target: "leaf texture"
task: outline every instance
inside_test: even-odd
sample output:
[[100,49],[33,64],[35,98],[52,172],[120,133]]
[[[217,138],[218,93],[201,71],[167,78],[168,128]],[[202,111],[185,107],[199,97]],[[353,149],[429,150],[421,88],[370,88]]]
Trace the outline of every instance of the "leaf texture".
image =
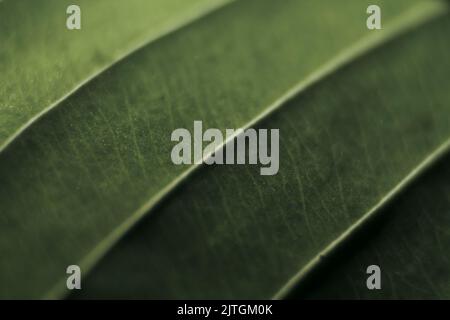
[[326,247],[348,229],[381,200],[422,162],[437,150],[442,154],[448,150],[450,133],[448,106],[450,95],[447,81],[449,74],[448,62],[445,57],[449,44],[446,33],[450,20],[445,16],[378,49],[309,89],[260,124],[260,128],[279,128],[282,135],[280,157],[282,161],[279,173],[271,178],[260,176],[256,166],[224,166],[206,167],[176,192],[120,242],[91,273],[79,297],[198,298],[269,298],[277,294],[288,282]]
[[[378,219],[350,241],[331,260],[300,286],[291,291],[289,298],[336,299],[450,299],[450,256],[448,248],[450,244],[450,234],[448,226],[450,225],[450,192],[448,182],[450,178],[449,156],[447,156],[435,167],[421,178],[390,207],[381,214]],[[367,275],[366,270],[369,265],[379,265],[382,271],[381,290],[367,290],[366,283]]]
[[117,0],[82,0],[75,2],[81,9],[82,24],[81,30],[69,31],[66,27],[66,9],[74,2],[66,0],[5,0],[0,3],[0,59],[2,67],[0,78],[0,151],[6,147],[13,139],[67,95],[116,61],[123,58],[138,47],[153,40],[225,3],[225,0],[154,0],[150,1],[140,0],[121,1]]
[[[445,7],[441,1],[373,1],[383,6],[385,29],[375,34],[367,30],[361,16],[368,5],[367,1],[348,0],[346,7],[335,1],[278,1],[261,0],[237,1],[145,46],[112,65],[120,55],[112,51],[129,52],[143,39],[158,38],[168,17],[193,16],[186,2],[172,1],[180,15],[161,2],[161,12],[154,15],[156,27],[149,32],[144,3],[136,0],[125,5],[111,5],[111,16],[124,25],[123,34],[109,38],[101,16],[91,18],[101,28],[96,34],[88,27],[70,45],[65,60],[51,56],[66,47],[68,34],[57,34],[52,50],[38,49],[36,55],[26,54],[27,44],[18,42],[2,53],[9,65],[0,78],[1,95],[9,109],[0,115],[1,133],[8,145],[0,154],[0,252],[9,259],[0,260],[1,297],[60,297],[64,294],[65,266],[79,263],[86,272],[109,250],[113,250],[88,279],[83,296],[190,297],[270,297],[312,257],[358,219],[449,136],[447,69],[442,67],[448,47],[445,37],[448,21],[442,17],[357,61],[353,59],[403,32],[445,12]],[[179,127],[191,128],[193,121],[201,119],[206,127],[235,128],[254,123],[282,130],[280,174],[271,178],[259,176],[259,169],[251,166],[213,167],[202,168],[174,166],[170,160],[170,132]],[[53,103],[97,68],[109,67],[57,103]],[[10,64],[15,52],[23,52],[23,65],[41,67],[18,72]],[[58,18],[54,12],[46,24],[37,23],[37,39],[47,33]],[[147,213],[148,217],[115,248],[116,242]],[[90,12],[100,12],[105,1],[82,4]],[[132,28],[118,18],[129,15],[140,18]],[[38,119],[10,139],[12,133],[38,114]],[[70,68],[68,61],[84,66],[62,79]],[[16,10],[26,2],[4,2]],[[25,24],[22,34],[29,34],[34,26]],[[2,20],[10,30],[14,25],[10,18]],[[130,275],[125,279],[116,279],[121,271]],[[12,91],[11,82],[18,95],[3,94]],[[202,13],[206,2],[197,1]],[[56,4],[48,2],[49,13]],[[184,180],[186,185],[173,191]]]

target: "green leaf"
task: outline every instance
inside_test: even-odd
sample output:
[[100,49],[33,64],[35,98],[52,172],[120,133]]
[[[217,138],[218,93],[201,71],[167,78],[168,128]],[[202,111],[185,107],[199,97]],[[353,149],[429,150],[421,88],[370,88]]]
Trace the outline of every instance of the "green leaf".
[[[362,299],[450,299],[450,254],[448,248],[450,244],[450,195],[450,170],[448,155],[428,172],[390,206],[379,215],[376,220],[358,233],[321,268],[303,284],[291,292],[290,298],[308,298],[323,299],[327,298]],[[367,290],[366,283],[367,276],[366,267],[375,264],[381,267],[381,290]]]
[[[279,128],[281,137],[280,172],[272,177],[260,176],[258,166],[223,166],[205,167],[175,192],[135,228],[97,265],[84,283],[84,289],[75,296],[79,298],[131,297],[146,298],[258,298],[283,297],[334,252],[348,238],[376,216],[422,173],[450,149],[450,131],[448,107],[450,96],[448,89],[449,63],[446,57],[450,46],[447,33],[450,26],[450,20],[445,16],[389,43],[330,76],[287,103],[278,111],[257,125],[261,128]],[[446,222],[439,236],[432,221],[418,241],[428,242],[437,237],[448,242],[448,216],[440,220]],[[450,266],[442,257],[440,267],[427,274],[433,284],[440,280],[439,271]],[[392,250],[414,250],[411,244],[385,240],[382,244],[392,246]],[[438,194],[441,201],[436,203],[438,211],[442,200],[448,201],[447,187]],[[450,297],[444,286],[436,297]],[[414,273],[422,261],[416,257]],[[375,258],[371,250],[368,257]]]
[[115,62],[125,57],[137,48],[156,39],[229,1],[225,0],[129,0],[125,1],[113,0],[80,0],[75,2],[81,9],[81,30],[69,31],[66,27],[66,9],[74,1],[64,0],[5,0],[0,3],[0,60],[2,64],[0,79],[0,151],[6,147],[14,138],[68,95]]
[[[67,264],[80,264],[84,274],[138,221],[152,209],[156,211],[135,231],[111,254],[97,270],[107,269],[101,277],[95,272],[83,293],[88,295],[198,297],[268,297],[322,248],[360,217],[449,136],[448,120],[445,116],[445,70],[437,63],[445,60],[446,44],[443,33],[428,27],[399,43],[377,51],[366,60],[353,62],[355,58],[405,31],[443,13],[446,9],[440,1],[370,1],[383,7],[384,30],[373,32],[365,27],[367,1],[351,0],[346,7],[335,1],[286,1],[252,0],[236,2],[150,44],[121,60],[65,98],[14,138],[0,154],[0,208],[2,223],[0,250],[8,258],[0,263],[1,286],[0,297],[57,297],[68,293],[64,290]],[[273,178],[261,177],[256,167],[207,167],[192,175],[201,166],[174,166],[170,160],[170,132],[179,127],[191,128],[193,120],[203,120],[205,127],[232,128],[256,124],[265,119],[270,126],[281,128],[282,142],[281,169]],[[57,92],[58,77],[50,82],[43,81],[44,94],[31,97],[52,101],[80,80],[75,79],[52,97],[49,88]],[[110,276],[127,267],[136,269],[121,280]],[[21,92],[41,92],[35,78]],[[54,76],[58,69],[50,68],[35,74]],[[187,189],[172,190],[185,180]],[[341,66],[352,61],[352,68],[341,71]],[[121,263],[110,263],[114,257],[125,258]],[[36,59],[26,65],[38,69]],[[432,44],[436,49],[431,56],[427,46]],[[17,110],[26,119],[32,114]],[[378,160],[378,151],[389,155]],[[114,3],[112,9],[121,12],[121,7]],[[170,200],[155,208],[166,196]],[[103,38],[99,32],[93,43]],[[2,113],[0,121],[11,117]],[[334,72],[332,79],[321,81]],[[424,74],[433,70],[433,78]],[[135,5],[131,12],[141,12]],[[18,76],[26,83],[28,76]],[[87,44],[80,40],[80,49]]]

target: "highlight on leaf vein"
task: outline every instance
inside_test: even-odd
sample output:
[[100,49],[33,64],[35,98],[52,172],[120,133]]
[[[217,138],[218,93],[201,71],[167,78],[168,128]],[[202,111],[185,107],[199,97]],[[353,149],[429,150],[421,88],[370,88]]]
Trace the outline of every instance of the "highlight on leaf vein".
[[[127,299],[155,299],[155,309],[181,317],[279,316],[299,300],[318,299],[370,300],[425,299],[450,299],[450,150],[450,81],[449,2],[444,0],[313,0],[150,0],[40,0],[0,1],[0,299]],[[162,299],[174,300],[172,307],[156,302]],[[289,300],[285,305],[274,300]]]

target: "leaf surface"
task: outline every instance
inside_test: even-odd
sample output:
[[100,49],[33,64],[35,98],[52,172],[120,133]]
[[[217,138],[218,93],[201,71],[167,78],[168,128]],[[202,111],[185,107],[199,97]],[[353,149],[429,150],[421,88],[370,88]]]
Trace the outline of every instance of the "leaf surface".
[[[305,282],[290,293],[290,298],[337,299],[450,299],[450,254],[448,249],[450,245],[450,190],[448,182],[450,178],[449,156],[447,156],[421,178],[396,201],[382,213],[374,223],[364,229],[336,254],[332,259]],[[381,270],[381,290],[368,290],[366,284],[369,275],[365,272],[369,265],[378,265]]]
[[67,30],[65,21],[69,16],[65,10],[74,2],[67,0],[5,0],[0,3],[0,59],[1,63],[0,84],[0,151],[6,147],[14,138],[40,117],[52,108],[62,99],[99,73],[137,48],[224,4],[226,0],[125,0],[94,0],[81,0],[76,2],[81,11],[81,30]]
[[[180,188],[112,249],[88,277],[84,289],[75,297],[92,298],[130,297],[141,298],[262,298],[278,297],[304,279],[303,274],[315,268],[321,260],[327,259],[337,240],[344,241],[349,230],[378,214],[383,204],[394,197],[450,149],[450,120],[448,105],[450,94],[448,90],[449,64],[446,56],[450,46],[447,37],[450,21],[446,15],[374,51],[332,75],[285,104],[283,108],[260,123],[259,128],[279,128],[281,137],[280,170],[276,176],[259,176],[259,165],[205,167]],[[439,242],[432,230],[436,225],[430,221],[430,226],[420,232],[425,248]],[[393,246],[392,250],[412,250],[413,243],[386,241],[382,244]],[[419,253],[411,273],[417,272],[426,251],[407,253],[410,258]],[[443,262],[428,273],[434,283],[440,280],[438,271],[449,265]],[[446,223],[441,231],[442,249],[448,241]],[[436,293],[441,297],[445,288]],[[397,289],[409,290],[406,285]],[[444,262],[447,255],[439,259]]]
[[[378,1],[385,9],[385,30],[379,33],[369,33],[361,16],[368,3],[353,0],[345,7],[335,1],[285,1],[281,7],[277,1],[252,1],[236,2],[143,48],[111,67],[62,101],[16,138],[0,155],[0,208],[3,229],[0,238],[0,252],[9,258],[0,262],[1,283],[0,296],[15,297],[41,297],[59,282],[51,296],[63,293],[66,266],[79,263],[85,272],[134,224],[192,172],[194,167],[174,166],[170,160],[170,132],[179,127],[190,128],[194,120],[203,120],[204,127],[237,128],[263,118],[291,96],[292,89],[297,93],[354,58],[403,30],[436,16],[445,10],[439,1]],[[426,57],[425,47],[410,49],[417,52],[409,59],[417,59],[418,67],[412,70],[404,63],[383,74],[381,66],[391,61],[385,57],[380,65],[373,59],[370,66],[378,66],[364,82],[352,71],[350,79],[337,81],[314,95],[302,98],[300,107],[287,105],[282,108],[300,113],[277,120],[281,113],[270,118],[270,123],[283,129],[283,135],[305,139],[297,148],[313,151],[308,159],[303,151],[281,155],[283,171],[272,179],[262,179],[255,168],[218,168],[224,178],[213,175],[207,193],[193,180],[192,200],[181,199],[174,202],[175,213],[149,216],[175,218],[174,225],[198,226],[200,215],[206,214],[221,224],[206,219],[201,223],[206,228],[219,228],[219,238],[194,238],[178,257],[165,256],[157,264],[175,271],[160,278],[167,285],[161,295],[198,296],[198,292],[177,279],[190,275],[172,268],[173,259],[194,259],[191,251],[205,252],[201,243],[224,247],[225,253],[239,250],[245,266],[250,267],[250,257],[246,257],[245,239],[240,239],[241,229],[252,223],[250,216],[242,215],[242,222],[232,218],[244,210],[228,198],[237,196],[253,205],[257,195],[262,202],[247,213],[257,217],[255,209],[265,212],[280,208],[279,227],[270,220],[254,220],[255,227],[275,226],[271,233],[284,233],[283,225],[293,225],[289,235],[305,238],[309,231],[316,246],[298,243],[303,249],[302,260],[284,261],[280,258],[268,263],[287,264],[276,276],[285,278],[308,257],[355,218],[416,164],[446,136],[441,99],[443,83],[438,76],[444,71],[436,67],[437,56]],[[399,134],[406,137],[419,139],[405,162],[405,151],[396,153],[392,168],[394,175],[368,170],[363,160],[348,162],[348,155],[360,152],[375,152],[377,146],[386,153],[406,148],[407,140],[390,138]],[[353,192],[373,191],[358,204],[352,196],[348,199],[349,218],[335,227],[340,215],[320,216],[318,210],[330,210],[337,199],[333,194],[319,201],[328,192],[338,190],[339,183]],[[418,101],[416,96],[399,95],[391,110],[386,102],[402,88],[405,92],[413,84],[418,91],[435,90],[437,95],[434,102],[432,94],[422,97],[434,112],[418,109],[413,112],[406,112],[405,104]],[[158,238],[152,245],[145,240],[141,245],[159,246],[149,263],[183,239],[189,227],[164,245],[160,243],[162,233],[176,235],[179,229],[166,229],[156,220],[151,233]],[[296,230],[294,226],[306,224],[287,215],[281,205],[288,205],[292,212],[304,204],[319,216],[314,226]],[[407,72],[423,72],[427,62],[436,68],[436,82],[399,85]],[[374,83],[393,81],[384,94],[376,92],[374,104],[361,114],[355,112],[358,107],[351,103],[362,97],[371,96]],[[366,128],[367,122],[377,114],[380,102],[385,112],[397,114],[408,113],[408,117],[383,117],[386,127]],[[356,137],[351,131],[342,131],[340,139],[330,144],[335,132],[355,123],[363,139],[353,148],[345,142]],[[229,288],[215,293],[225,296],[247,295],[251,293],[245,284],[253,283],[250,277],[243,279],[243,291]],[[340,180],[352,165],[369,176],[355,182]],[[246,193],[235,188],[240,176],[249,178],[256,192]],[[414,133],[419,125],[428,126],[431,134],[422,136]],[[306,172],[292,164],[297,161],[311,166],[316,171]],[[198,271],[210,263],[208,255],[202,256],[202,265],[191,264]],[[267,295],[272,288],[264,281],[257,295]],[[333,172],[343,169],[345,173],[335,174],[334,183],[323,185]],[[325,112],[326,108],[339,109],[344,107],[353,108],[348,112]],[[313,197],[299,202],[296,190]],[[286,190],[285,199],[275,197],[275,190]],[[153,295],[148,287],[133,294]],[[321,230],[328,235],[317,240],[314,233]],[[372,139],[372,135],[393,141],[385,147],[381,138]],[[299,133],[293,119],[302,124],[304,132]],[[197,213],[190,222],[183,222],[198,207]],[[379,187],[368,186],[380,176]],[[212,203],[195,200],[196,193]],[[212,288],[205,288],[204,295],[210,296]],[[296,259],[293,246],[288,255]],[[240,277],[246,277],[250,271],[244,270]],[[319,154],[313,149],[323,144]],[[224,277],[222,285],[232,285]],[[232,182],[217,183],[228,177]],[[277,241],[277,247],[290,239]],[[389,130],[385,135],[379,134],[381,129]],[[339,86],[338,96],[331,92]],[[241,186],[248,189],[249,179]],[[379,170],[385,163],[373,165]],[[220,215],[208,215],[215,209]],[[37,267],[29,270],[30,262]],[[176,289],[186,286],[186,292]]]

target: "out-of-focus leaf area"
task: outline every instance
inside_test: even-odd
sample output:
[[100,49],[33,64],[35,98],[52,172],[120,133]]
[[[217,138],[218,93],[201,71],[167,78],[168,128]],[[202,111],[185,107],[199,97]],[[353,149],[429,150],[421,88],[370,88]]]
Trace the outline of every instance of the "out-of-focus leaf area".
[[[72,0],[2,0],[0,10],[0,298],[106,298],[267,299],[271,298],[320,299],[450,299],[450,78],[449,3],[442,0],[283,0],[150,0],[79,0],[81,30],[66,28],[67,10]],[[194,121],[202,121],[203,128],[234,128],[279,129],[279,171],[274,175],[260,175],[260,165],[173,164],[171,133],[178,128],[193,130]],[[80,266],[82,290],[69,290],[66,285],[68,265]],[[381,8],[382,29],[370,30],[366,24],[370,4]],[[380,281],[374,288],[369,266],[379,267]]]

